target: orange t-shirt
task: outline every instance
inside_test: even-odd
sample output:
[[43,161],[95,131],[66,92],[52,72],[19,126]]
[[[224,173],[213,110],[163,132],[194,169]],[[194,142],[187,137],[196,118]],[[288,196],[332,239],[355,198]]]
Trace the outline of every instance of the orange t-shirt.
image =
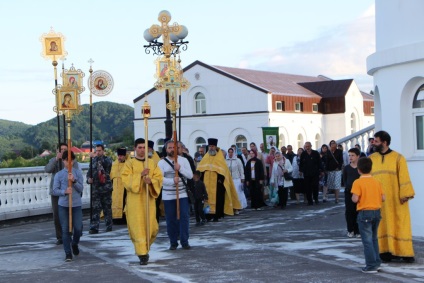
[[357,203],[357,211],[364,210],[376,210],[381,208],[382,204],[382,199],[384,194],[382,184],[370,175],[362,175],[360,178],[354,181],[351,191],[352,194],[359,196],[359,199]]

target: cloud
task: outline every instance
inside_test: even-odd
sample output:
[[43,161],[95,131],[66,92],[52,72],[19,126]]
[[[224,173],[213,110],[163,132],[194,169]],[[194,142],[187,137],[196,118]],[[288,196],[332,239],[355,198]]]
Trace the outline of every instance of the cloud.
[[327,29],[314,39],[297,42],[289,46],[283,46],[273,49],[258,49],[247,55],[238,63],[238,67],[303,75],[317,76],[322,75],[335,79],[354,78],[361,89],[368,91],[372,89],[372,77],[367,75],[366,64],[366,58],[370,55],[375,52],[375,19],[374,6],[371,6],[366,12],[354,21],[331,27]]

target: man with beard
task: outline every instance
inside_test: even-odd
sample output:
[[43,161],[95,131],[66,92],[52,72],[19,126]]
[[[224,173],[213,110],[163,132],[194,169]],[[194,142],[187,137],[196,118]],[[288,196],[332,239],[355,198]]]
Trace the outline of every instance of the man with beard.
[[[164,204],[167,228],[167,232],[170,242],[170,246],[169,250],[176,250],[178,246],[178,238],[183,249],[190,249],[189,241],[189,230],[190,210],[187,189],[187,179],[193,179],[193,172],[187,159],[177,154],[177,149],[174,149],[174,141],[170,140],[165,145],[167,156],[159,161],[158,165],[162,171],[163,177],[162,199]],[[177,200],[179,207],[179,211],[177,211]],[[178,201],[176,196],[178,189]],[[178,176],[176,176],[176,172],[178,172]],[[179,212],[179,219],[177,216]]]
[[206,215],[206,218],[209,222],[212,218],[215,223],[220,218],[224,217],[224,214],[230,215],[234,215],[234,209],[240,210],[241,206],[238,197],[230,172],[223,155],[217,146],[218,140],[214,138],[208,138],[208,151],[198,165],[197,170],[202,173],[202,180],[205,184],[208,195],[208,202],[210,206],[210,213]]
[[162,185],[163,178],[159,167],[151,159],[147,159],[148,165],[146,169],[146,157],[145,140],[142,138],[137,138],[134,144],[135,158],[130,159],[125,163],[123,171],[121,175],[124,186],[127,192],[127,202],[125,210],[129,235],[133,243],[136,254],[139,258],[141,265],[147,265],[149,258],[149,254],[150,247],[155,240],[159,229],[155,214],[156,210],[155,200],[158,196]]
[[415,262],[412,240],[411,222],[408,201],[413,198],[415,194],[409,175],[406,159],[399,153],[390,149],[389,147],[391,140],[390,135],[384,131],[380,131],[374,134],[374,142],[375,152],[370,157],[373,163],[372,172],[373,177],[382,183],[386,196],[386,200],[383,204],[381,210],[382,219],[379,226],[378,233],[378,237],[380,256],[383,261],[388,262],[394,259],[409,263]]

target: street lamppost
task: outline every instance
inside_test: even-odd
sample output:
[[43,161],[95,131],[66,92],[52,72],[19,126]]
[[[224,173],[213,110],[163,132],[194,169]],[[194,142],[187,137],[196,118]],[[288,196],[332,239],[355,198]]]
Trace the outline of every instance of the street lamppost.
[[[186,50],[189,42],[184,40],[188,33],[187,27],[176,23],[169,25],[171,19],[171,15],[168,11],[164,10],[159,13],[158,18],[161,25],[153,25],[144,31],[144,38],[150,44],[144,45],[146,54],[153,52],[153,55],[164,56],[158,58],[157,69],[158,82],[154,85],[157,89],[161,89],[165,88],[166,102],[167,106],[170,102],[170,98],[169,89],[175,86],[166,87],[168,86],[163,87],[163,83],[170,82],[168,74],[171,66],[179,70],[179,60],[177,61],[175,57],[181,52]],[[168,106],[166,110],[165,131],[165,135],[168,140],[172,137],[172,126],[171,113]],[[162,42],[157,40],[162,36]],[[174,102],[170,103],[177,103],[174,96]],[[174,58],[171,60],[172,54]],[[181,78],[182,76],[182,70],[181,72]]]

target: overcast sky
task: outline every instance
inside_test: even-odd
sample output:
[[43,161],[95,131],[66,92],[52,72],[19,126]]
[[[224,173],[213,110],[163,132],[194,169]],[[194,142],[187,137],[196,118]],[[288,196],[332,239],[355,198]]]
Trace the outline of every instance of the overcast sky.
[[[366,57],[375,52],[374,0],[351,1],[329,0],[301,0],[297,1],[277,0],[248,2],[239,0],[191,1],[187,0],[135,1],[128,0],[52,1],[15,0],[0,2],[0,31],[3,37],[0,55],[0,93],[3,102],[0,106],[0,119],[19,121],[34,125],[55,117],[53,110],[55,103],[53,92],[54,84],[54,74],[52,64],[41,56],[42,48],[40,37],[52,28],[66,37],[65,46],[68,53],[64,68],[68,69],[72,65],[86,73],[85,86],[87,81],[90,57],[94,60],[93,70],[106,70],[113,76],[115,86],[112,93],[105,97],[93,96],[93,101],[111,101],[133,106],[133,100],[153,86],[156,56],[145,54],[143,32],[153,24],[159,24],[158,15],[161,10],[168,10],[172,17],[171,23],[176,22],[186,26],[189,31],[187,39],[190,43],[187,50],[181,56],[183,68],[198,59],[207,64],[315,76],[322,75],[335,79],[353,78],[361,90],[368,92],[372,89],[372,78],[366,74]],[[90,102],[87,89],[81,96],[82,105]]]

